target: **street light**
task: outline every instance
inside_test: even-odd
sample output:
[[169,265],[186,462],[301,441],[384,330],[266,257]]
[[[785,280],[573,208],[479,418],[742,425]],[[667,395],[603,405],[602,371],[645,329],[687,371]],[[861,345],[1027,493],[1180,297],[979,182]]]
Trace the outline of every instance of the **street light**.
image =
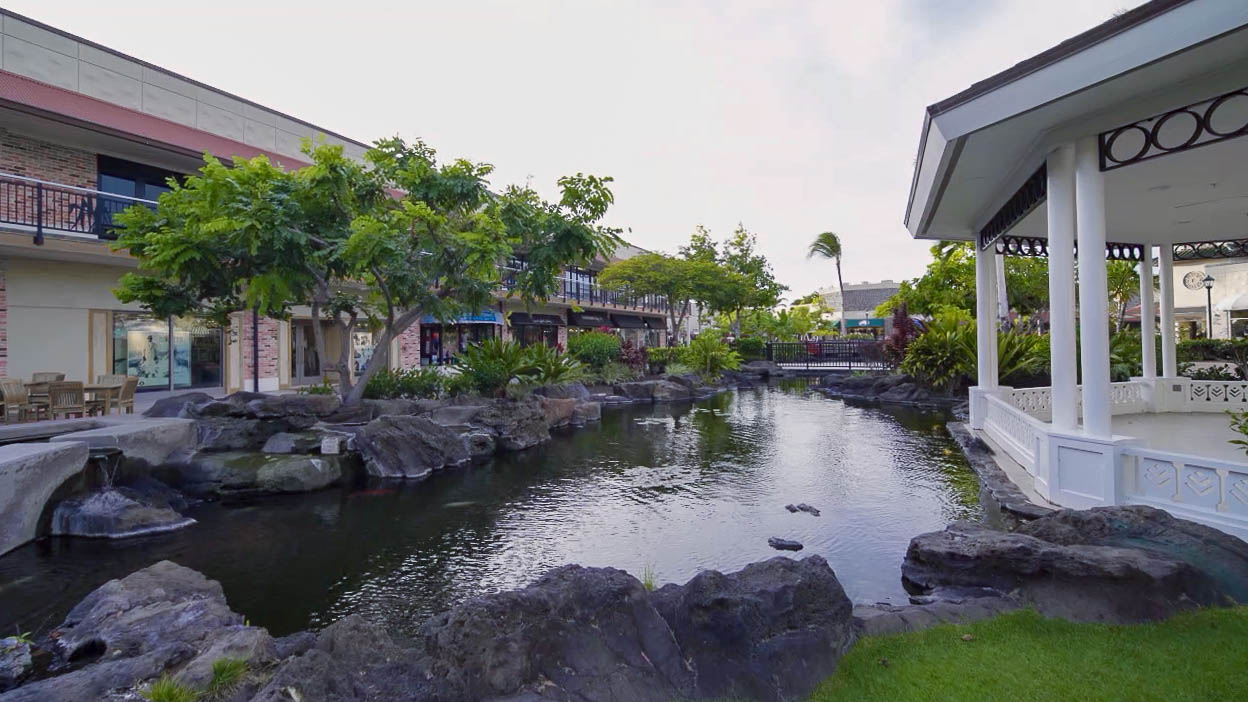
[[1206,338],[1212,338],[1212,328],[1213,322],[1211,298],[1211,292],[1215,279],[1207,273],[1203,280],[1203,283],[1207,293],[1207,331]]

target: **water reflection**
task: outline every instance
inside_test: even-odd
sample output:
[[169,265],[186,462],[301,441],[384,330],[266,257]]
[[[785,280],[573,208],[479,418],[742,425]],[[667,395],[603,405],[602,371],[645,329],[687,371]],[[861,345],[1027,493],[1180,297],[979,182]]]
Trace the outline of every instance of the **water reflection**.
[[[910,536],[977,513],[978,485],[935,416],[853,407],[812,394],[801,383],[721,395],[693,406],[657,406],[605,412],[601,425],[560,436],[543,447],[470,468],[442,473],[425,483],[267,499],[247,505],[200,507],[192,515],[201,523],[184,531],[119,542],[51,538],[0,558],[0,630],[44,630],[55,625],[86,592],[105,581],[167,557],[221,581],[233,607],[278,634],[328,623],[348,613],[360,613],[408,636],[429,615],[475,594],[524,585],[550,567],[569,562],[620,567],[637,573],[650,566],[660,581],[683,581],[704,567],[731,570],[777,554],[765,545],[769,535],[797,539],[830,561],[855,601],[903,601],[898,568]],[[822,517],[787,513],[784,504],[803,501],[822,509]]]

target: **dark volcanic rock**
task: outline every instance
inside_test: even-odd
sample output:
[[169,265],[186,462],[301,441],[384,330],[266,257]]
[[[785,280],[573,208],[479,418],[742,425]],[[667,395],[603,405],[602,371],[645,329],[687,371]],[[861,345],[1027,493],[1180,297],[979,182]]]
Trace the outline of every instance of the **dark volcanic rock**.
[[667,380],[660,380],[655,382],[654,388],[651,395],[656,402],[688,400],[692,398],[692,392],[691,388],[683,384]]
[[52,513],[51,534],[88,537],[121,538],[170,531],[194,524],[196,520],[183,516],[166,504],[161,504],[138,492],[123,487],[108,489],[70,498],[59,502]]
[[783,700],[803,699],[820,681],[833,673],[838,661],[856,639],[856,626],[852,616],[852,605],[825,559],[812,555],[800,561],[779,557],[753,564],[728,576],[715,571],[704,571],[683,586],[667,585],[651,595],[657,609],[672,629],[685,659],[696,673],[695,698]]
[[202,392],[189,392],[157,400],[153,405],[143,412],[143,416],[153,418],[185,417],[189,416],[188,408],[214,400],[211,396]]
[[297,433],[283,432],[269,437],[264,444],[261,451],[265,453],[278,454],[306,454],[319,450],[321,442],[321,435],[314,432],[301,432]]
[[62,675],[32,682],[6,694],[5,702],[75,702],[103,699],[113,690],[131,688],[168,670],[201,676],[216,658],[227,656],[240,657],[264,664],[272,660],[272,642],[265,631],[245,626],[242,617],[228,609],[220,585],[193,571],[165,560],[121,579],[108,582],[82,600],[51,635],[59,656],[64,662],[95,657],[98,661]]
[[785,506],[788,511],[792,513],[805,512],[814,516],[820,516],[821,511],[805,503],[801,503],[796,505],[790,504]]
[[587,401],[590,397],[590,393],[583,383],[575,382],[565,384],[544,386],[536,388],[532,392],[536,395],[554,399],[575,399],[579,401]]
[[769,537],[768,544],[772,549],[783,550],[798,551],[803,549],[803,545],[797,541],[785,539],[777,537]]
[[663,702],[690,697],[695,676],[685,663],[670,628],[651,603],[647,592],[638,580],[617,569],[565,566],[555,569],[526,589],[475,598],[426,622],[421,631],[421,648],[429,663],[430,673],[457,693],[447,698],[462,699],[576,700],[627,700]]
[[573,425],[583,425],[591,422],[595,422],[601,420],[602,406],[600,402],[584,401],[577,404],[573,412],[572,421]]
[[1036,520],[1018,532],[1003,532],[961,521],[942,530],[913,538],[903,564],[903,581],[912,593],[938,593],[943,589],[985,587],[1017,597],[1045,614],[1077,620],[1127,622],[1159,619],[1184,609],[1238,601],[1245,583],[1241,574],[1248,565],[1248,544],[1205,527],[1175,519],[1158,510],[1138,506],[1099,508],[1085,512],[1066,510]]
[[256,450],[261,449],[268,439],[276,434],[290,431],[294,427],[284,419],[263,420],[253,418],[233,416],[212,416],[196,420],[197,448],[202,451],[223,451]]
[[653,399],[656,381],[635,381],[615,384],[612,388],[613,392],[617,395],[632,400],[649,400]]
[[384,416],[370,422],[355,435],[354,445],[364,459],[366,468],[370,475],[389,478],[421,479],[427,477],[432,471],[466,462],[470,457],[464,441],[458,433],[423,416]]
[[495,435],[500,448],[511,451],[526,449],[549,440],[550,436],[545,413],[537,398],[525,398],[520,400],[500,399],[480,407],[470,420],[472,426],[488,429]]
[[31,645],[16,637],[0,638],[0,693],[15,686],[31,673],[33,665]]
[[183,464],[172,469],[180,486],[189,493],[200,495],[253,493],[287,493],[313,491],[338,483],[344,475],[344,457],[331,455],[269,454],[257,452],[236,451],[199,453],[193,455]]
[[578,400],[573,398],[551,398],[543,396],[536,396],[543,411],[548,428],[554,428],[567,426],[572,423],[573,417]]

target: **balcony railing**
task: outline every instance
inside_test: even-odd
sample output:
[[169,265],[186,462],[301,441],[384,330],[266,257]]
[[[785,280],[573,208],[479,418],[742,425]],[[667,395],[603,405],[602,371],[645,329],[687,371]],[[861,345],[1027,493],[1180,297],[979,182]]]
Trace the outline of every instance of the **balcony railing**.
[[65,234],[105,239],[115,238],[113,218],[115,214],[137,203],[155,209],[156,202],[54,183],[12,174],[0,173],[0,224],[28,230],[32,233],[36,244],[41,244],[45,233]]
[[[637,295],[625,290],[617,290],[604,287],[593,281],[584,281],[584,274],[565,274],[560,279],[560,288],[549,300],[638,310],[656,312],[668,312],[669,306],[667,298],[659,295]],[[516,284],[514,268],[505,268],[502,283],[503,290],[513,290]]]

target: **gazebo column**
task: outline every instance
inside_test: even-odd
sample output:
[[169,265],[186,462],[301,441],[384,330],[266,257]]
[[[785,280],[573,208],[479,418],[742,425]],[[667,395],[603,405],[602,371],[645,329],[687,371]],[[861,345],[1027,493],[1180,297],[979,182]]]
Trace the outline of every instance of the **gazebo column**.
[[1161,299],[1160,310],[1160,328],[1162,352],[1162,377],[1169,379],[1177,377],[1176,343],[1175,338],[1173,261],[1173,244],[1164,243],[1159,246],[1159,283]]
[[1106,257],[1106,226],[1104,181],[1099,166],[1099,153],[1097,137],[1083,137],[1076,143],[1075,158],[1076,223],[1078,246],[1080,352],[1083,381],[1083,426],[1085,435],[1106,438],[1112,436],[1111,416],[1108,307]]
[[1139,266],[1140,286],[1140,291],[1139,295],[1140,303],[1142,371],[1142,377],[1148,380],[1154,380],[1157,375],[1156,355],[1154,297],[1152,263],[1153,247],[1149,245],[1144,247],[1144,253]]
[[983,429],[987,395],[996,393],[998,389],[997,346],[997,283],[995,267],[996,252],[994,247],[981,251],[976,244],[976,315],[977,337],[977,386],[969,390],[972,428]]
[[1058,430],[1075,431],[1078,421],[1077,406],[1078,400],[1075,318],[1074,248],[1075,242],[1075,155],[1073,145],[1066,145],[1052,152],[1047,159],[1048,274],[1049,278],[1052,425]]

